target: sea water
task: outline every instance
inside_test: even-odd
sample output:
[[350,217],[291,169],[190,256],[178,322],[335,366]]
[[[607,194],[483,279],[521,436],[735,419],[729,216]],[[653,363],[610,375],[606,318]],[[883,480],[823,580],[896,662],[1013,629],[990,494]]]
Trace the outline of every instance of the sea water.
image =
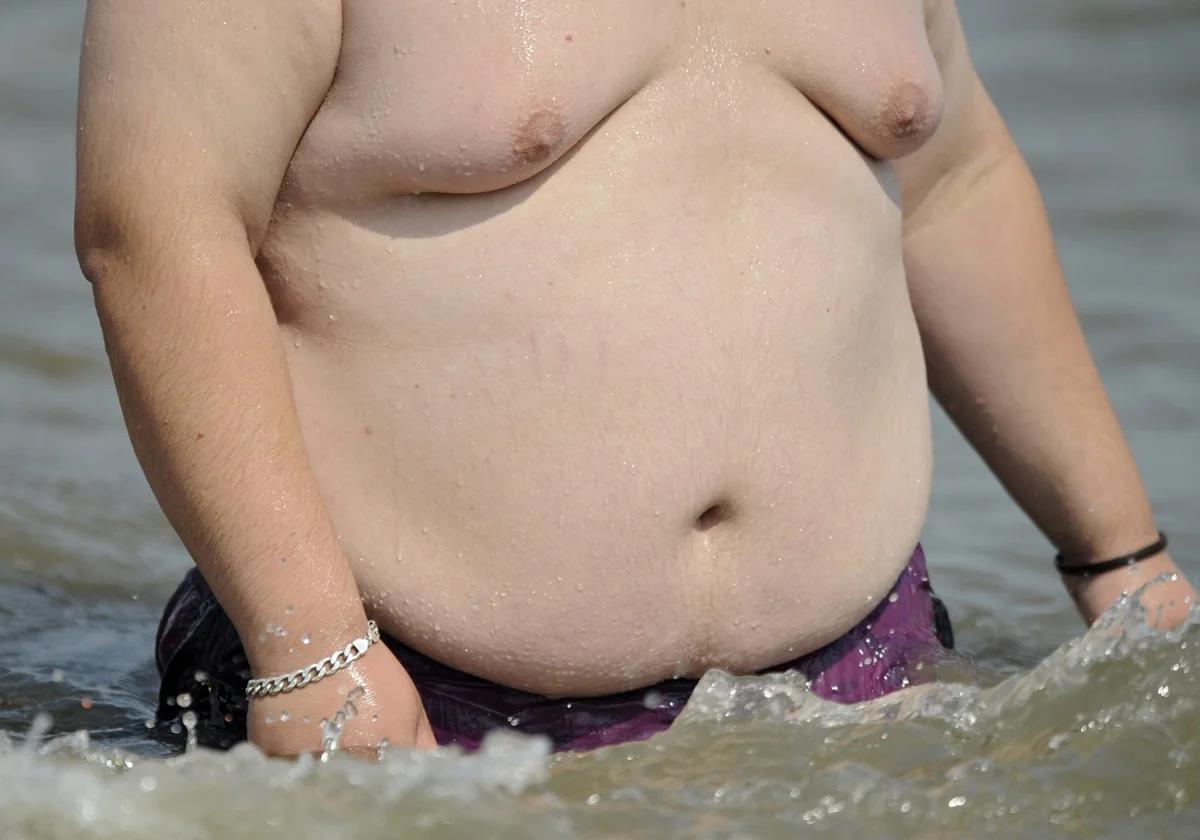
[[[388,750],[376,766],[333,753],[325,763],[268,761],[251,748],[173,755],[146,735],[157,687],[151,640],[162,605],[189,562],[144,485],[122,426],[87,287],[75,264],[71,243],[74,89],[83,0],[3,0],[0,4],[0,838],[380,837],[384,836],[793,837],[807,832],[866,837],[1200,837],[1200,722],[1196,624],[1162,637],[1145,633],[1128,606],[1085,636],[1048,563],[1051,552],[940,415],[935,418],[936,469],[931,514],[924,538],[934,584],[949,605],[962,655],[931,670],[929,685],[864,706],[841,707],[816,699],[795,677],[706,677],[679,723],[659,738],[582,755],[549,756],[545,742],[506,734],[492,739],[479,755]],[[1182,567],[1200,580],[1200,279],[1200,166],[1200,2],[1180,0],[959,0],[977,63],[1042,184],[1084,326]]]

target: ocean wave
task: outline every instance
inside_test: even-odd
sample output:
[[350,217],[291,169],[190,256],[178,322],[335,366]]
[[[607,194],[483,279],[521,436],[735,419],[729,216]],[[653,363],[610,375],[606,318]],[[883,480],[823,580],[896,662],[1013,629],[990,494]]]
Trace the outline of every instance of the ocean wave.
[[1110,836],[1182,836],[1196,810],[1200,753],[1200,620],[1169,633],[1151,632],[1133,599],[1029,671],[987,686],[988,677],[962,661],[931,665],[931,677],[957,672],[959,682],[934,681],[867,704],[839,705],[813,696],[798,673],[739,678],[715,670],[705,677],[675,727],[653,740],[576,755],[551,756],[546,740],[498,731],[475,756],[450,748],[426,753],[394,749],[375,765],[336,755],[329,762],[272,760],[246,743],[224,754],[201,749],[164,760],[93,746],[85,731],[43,740],[49,721],[41,716],[20,740],[0,734],[0,835],[17,838],[309,837],[460,836],[785,836],[801,829],[886,836],[951,832],[1041,836],[1047,831]]

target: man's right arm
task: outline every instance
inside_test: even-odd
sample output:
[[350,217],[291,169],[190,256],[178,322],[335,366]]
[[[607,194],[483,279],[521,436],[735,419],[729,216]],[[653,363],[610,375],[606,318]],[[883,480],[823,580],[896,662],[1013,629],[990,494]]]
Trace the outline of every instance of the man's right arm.
[[[340,45],[340,0],[172,0],[90,0],[85,28],[80,97],[76,239],[82,267],[91,282],[120,398],[136,453],[163,509],[240,633],[256,677],[299,668],[363,635],[366,618],[359,593],[309,467],[292,398],[279,327],[254,259],[293,151],[331,83]],[[336,711],[348,686],[362,686],[377,726],[360,722],[362,745],[385,736],[393,743],[433,743],[410,680],[382,645],[344,672],[289,695],[254,702],[250,736],[272,752],[296,752],[320,746],[315,721]],[[266,730],[260,721],[273,707],[287,708],[295,726]],[[296,728],[304,712],[314,721],[309,732]]]

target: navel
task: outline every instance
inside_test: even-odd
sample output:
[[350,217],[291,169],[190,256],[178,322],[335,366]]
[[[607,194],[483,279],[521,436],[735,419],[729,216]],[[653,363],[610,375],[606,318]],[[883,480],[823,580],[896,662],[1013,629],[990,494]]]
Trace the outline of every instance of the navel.
[[696,531],[707,531],[719,524],[733,518],[733,507],[726,499],[718,499],[711,504],[698,514],[693,525]]

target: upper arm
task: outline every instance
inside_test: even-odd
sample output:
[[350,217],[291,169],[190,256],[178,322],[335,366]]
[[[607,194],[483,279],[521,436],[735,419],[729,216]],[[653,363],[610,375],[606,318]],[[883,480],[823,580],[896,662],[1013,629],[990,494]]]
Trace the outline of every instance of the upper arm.
[[927,204],[930,197],[942,193],[952,177],[966,175],[968,180],[986,170],[999,153],[1006,153],[1013,148],[1006,128],[982,84],[972,64],[954,0],[925,0],[926,26],[931,48],[943,79],[945,103],[941,124],[927,143],[914,153],[896,162],[906,221],[910,220]]
[[76,246],[89,277],[107,259],[132,257],[147,249],[162,249],[176,242],[186,248],[199,237],[240,235],[255,251],[267,226],[281,180],[297,144],[328,89],[336,65],[340,41],[340,0],[90,0],[85,24],[80,81],[76,223]]

